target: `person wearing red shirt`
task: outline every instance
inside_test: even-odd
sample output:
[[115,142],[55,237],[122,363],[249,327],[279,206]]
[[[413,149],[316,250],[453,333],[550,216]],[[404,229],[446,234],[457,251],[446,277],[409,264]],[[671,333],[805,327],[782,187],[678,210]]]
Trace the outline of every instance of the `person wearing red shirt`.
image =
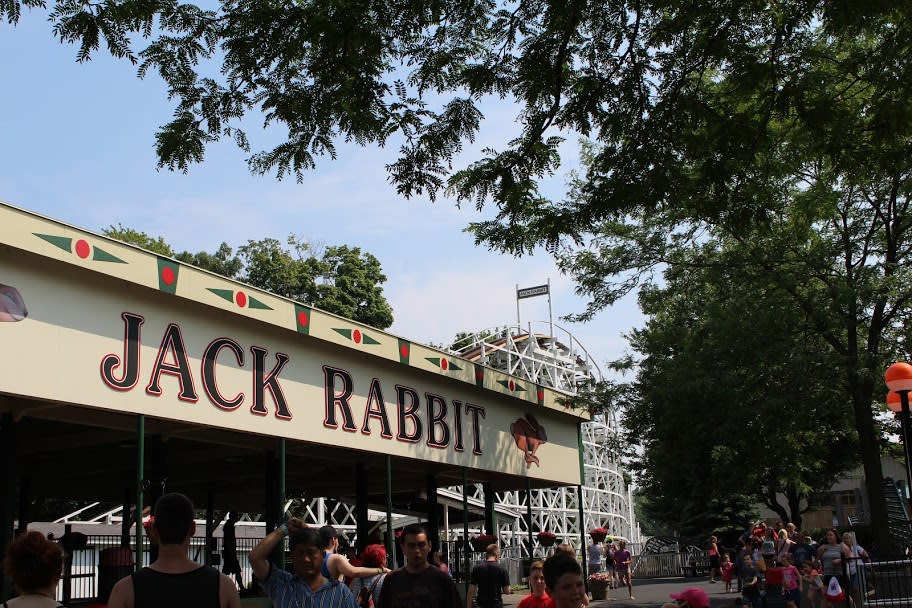
[[540,561],[536,561],[531,564],[529,574],[529,581],[531,593],[520,601],[517,608],[554,608],[554,602],[547,593],[543,571],[543,563]]

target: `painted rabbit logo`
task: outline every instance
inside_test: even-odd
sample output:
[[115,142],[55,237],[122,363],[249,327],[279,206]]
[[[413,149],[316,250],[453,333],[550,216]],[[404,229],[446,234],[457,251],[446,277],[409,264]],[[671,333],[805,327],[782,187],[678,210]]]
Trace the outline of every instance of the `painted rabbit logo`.
[[17,322],[26,318],[28,314],[24,301],[16,288],[8,285],[0,284],[0,322]]
[[547,442],[547,435],[544,428],[532,414],[526,414],[524,418],[518,418],[511,424],[510,429],[511,434],[518,448],[523,451],[525,463],[528,469],[533,463],[540,467],[540,460],[535,454],[538,448],[543,444]]

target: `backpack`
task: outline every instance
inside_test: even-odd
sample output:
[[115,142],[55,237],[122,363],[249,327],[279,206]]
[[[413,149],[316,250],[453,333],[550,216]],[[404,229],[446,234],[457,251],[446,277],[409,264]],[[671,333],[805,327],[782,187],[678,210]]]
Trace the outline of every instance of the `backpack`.
[[362,585],[357,598],[357,603],[360,608],[374,608],[374,603],[373,596],[377,583],[385,576],[382,574],[376,576],[374,581],[369,587]]

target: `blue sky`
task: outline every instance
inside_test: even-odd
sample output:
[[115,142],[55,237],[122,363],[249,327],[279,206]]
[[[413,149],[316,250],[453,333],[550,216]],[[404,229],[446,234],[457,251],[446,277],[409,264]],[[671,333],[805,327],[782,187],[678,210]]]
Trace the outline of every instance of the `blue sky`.
[[[336,162],[324,157],[300,185],[293,179],[280,182],[271,176],[251,176],[244,161],[246,155],[229,142],[209,146],[204,163],[192,167],[188,175],[155,170],[154,133],[173,111],[163,84],[154,73],[139,81],[130,63],[111,59],[102,51],[86,64],[75,63],[76,48],[56,41],[42,11],[24,12],[17,28],[0,22],[0,187],[0,200],[94,231],[118,223],[164,238],[178,250],[214,251],[223,240],[235,248],[249,239],[271,237],[283,240],[291,233],[325,244],[359,246],[377,256],[389,280],[383,288],[397,319],[389,331],[418,342],[447,343],[459,331],[516,323],[515,284],[525,287],[552,281],[554,317],[581,310],[584,302],[574,295],[572,282],[559,274],[550,258],[543,254],[520,259],[500,255],[475,246],[463,227],[481,218],[472,205],[460,210],[452,200],[401,199],[386,181],[385,164],[394,160],[395,150],[340,145]],[[600,364],[622,355],[626,345],[620,334],[643,322],[631,297],[585,324],[572,325],[562,322]],[[484,146],[502,147],[516,132],[513,108],[492,103],[484,107],[486,118],[481,136],[466,152],[475,155]],[[523,323],[549,318],[546,298],[523,299],[520,310]],[[245,125],[254,147],[275,137],[249,121]],[[562,154],[565,173],[576,163],[571,140]],[[567,175],[556,175],[550,194],[560,191]]]

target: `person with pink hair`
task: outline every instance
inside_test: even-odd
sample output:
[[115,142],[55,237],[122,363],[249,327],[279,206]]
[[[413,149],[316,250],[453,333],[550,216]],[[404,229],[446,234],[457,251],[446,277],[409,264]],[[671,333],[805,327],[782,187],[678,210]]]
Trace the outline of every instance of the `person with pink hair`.
[[379,572],[369,577],[355,577],[351,584],[351,590],[360,603],[361,595],[368,593],[372,596],[375,605],[379,605],[380,594],[386,574],[383,570],[386,565],[387,553],[385,547],[381,544],[368,544],[361,552],[358,557],[362,567],[375,569]]
[[679,607],[698,608],[709,608],[710,604],[708,594],[700,588],[693,587],[685,589],[680,592],[670,594],[671,598],[676,601]]

